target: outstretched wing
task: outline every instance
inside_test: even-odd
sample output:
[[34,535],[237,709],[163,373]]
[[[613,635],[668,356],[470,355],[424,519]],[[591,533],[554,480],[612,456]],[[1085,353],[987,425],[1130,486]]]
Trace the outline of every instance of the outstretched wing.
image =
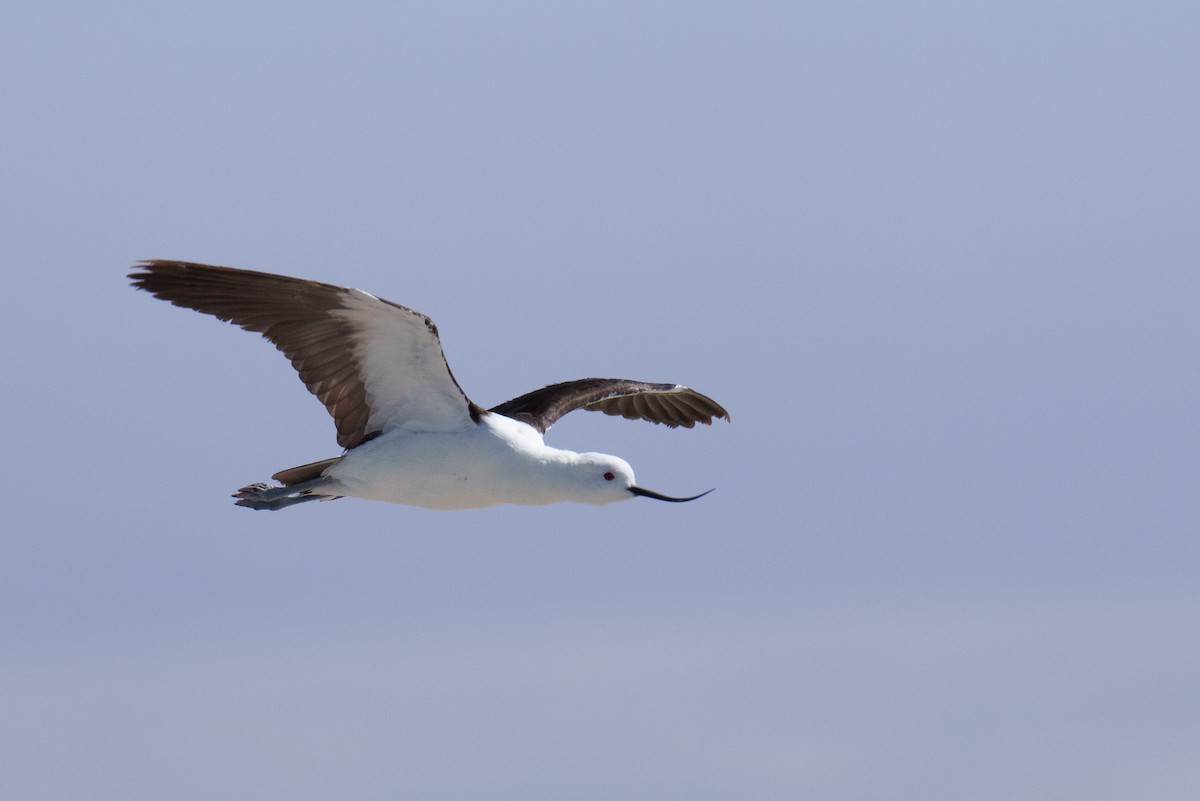
[[350,449],[373,436],[393,428],[406,427],[416,430],[451,430],[466,427],[484,411],[465,396],[446,364],[435,324],[424,315],[359,290],[261,272],[173,261],[146,261],[129,276],[135,286],[174,304],[206,313],[263,335],[288,357],[309,390],[320,399],[336,422],[338,444]]
[[589,378],[547,386],[493,407],[490,411],[525,422],[544,433],[562,416],[577,408],[678,427],[691,428],[698,422],[710,425],[714,417],[730,420],[728,412],[712,399],[689,388],[675,384],[642,382],[623,379]]

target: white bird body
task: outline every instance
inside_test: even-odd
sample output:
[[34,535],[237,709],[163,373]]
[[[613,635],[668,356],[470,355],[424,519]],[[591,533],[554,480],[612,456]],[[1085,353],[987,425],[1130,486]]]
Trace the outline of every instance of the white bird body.
[[560,416],[578,408],[684,428],[730,416],[717,402],[684,386],[605,378],[589,378],[549,385],[486,410],[469,399],[452,375],[441,348],[436,326],[423,314],[356,289],[266,273],[183,262],[150,261],[130,276],[135,286],[171,303],[212,315],[263,335],[288,357],[310,391],[320,399],[334,419],[343,455],[280,471],[272,477],[283,485],[248,484],[233,495],[241,507],[275,510],[306,501],[347,496],[446,510],[476,508],[506,503],[536,505],[570,501],[601,505],[638,496],[678,502],[701,497],[673,498],[637,486],[630,464],[616,456],[557,449],[546,445],[542,436]]
[[626,489],[635,482],[631,466],[619,457],[558,449],[545,445],[541,434],[530,425],[492,413],[476,424],[453,431],[414,431],[403,428],[393,429],[355,448],[324,472],[331,481],[327,491],[335,494],[443,510],[478,508],[501,504],[541,505],[569,501],[603,504],[634,497]]

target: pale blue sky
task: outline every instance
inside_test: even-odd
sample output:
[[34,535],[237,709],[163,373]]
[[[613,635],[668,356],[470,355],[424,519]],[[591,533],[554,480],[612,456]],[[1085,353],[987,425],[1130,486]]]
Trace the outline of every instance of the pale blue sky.
[[[60,3],[8,2],[0,26],[0,257],[8,467],[0,575],[0,797],[27,799],[946,799],[1193,799],[1200,796],[1200,427],[1197,416],[1200,279],[1200,11],[1191,3],[694,4]],[[681,432],[582,413],[562,420],[549,442],[628,458],[644,485],[675,495],[719,488],[702,501],[437,512],[348,500],[259,514],[232,506],[229,492],[284,467],[336,454],[332,423],[273,348],[251,335],[128,289],[124,273],[139,258],[179,258],[286,273],[358,286],[432,315],[465,392],[486,406],[549,382],[597,374],[686,383],[726,404],[734,424]]]

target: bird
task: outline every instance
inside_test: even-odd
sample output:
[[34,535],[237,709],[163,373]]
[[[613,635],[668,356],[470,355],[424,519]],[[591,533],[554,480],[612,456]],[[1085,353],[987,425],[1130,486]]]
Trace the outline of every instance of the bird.
[[250,483],[233,493],[236,505],[255,510],[279,510],[303,502],[351,497],[442,510],[481,508],[504,504],[533,505],[572,502],[601,505],[639,497],[679,503],[697,500],[713,490],[688,497],[672,497],[638,486],[630,463],[614,455],[558,449],[545,444],[544,435],[560,417],[578,409],[687,429],[731,416],[714,400],[683,385],[608,378],[587,378],[548,385],[486,409],[468,398],[449,369],[435,323],[424,314],[358,289],[258,271],[172,260],[148,260],[137,263],[128,275],[133,286],[171,304],[205,313],[262,335],[287,357],[310,392],[320,400],[334,420],[341,455],[281,470],[272,476],[273,482]]

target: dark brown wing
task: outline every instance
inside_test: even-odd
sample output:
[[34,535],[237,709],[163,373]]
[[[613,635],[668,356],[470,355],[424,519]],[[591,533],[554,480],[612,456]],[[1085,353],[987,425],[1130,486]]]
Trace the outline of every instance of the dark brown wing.
[[466,426],[481,411],[466,398],[447,367],[434,323],[424,315],[359,290],[267,273],[174,261],[148,261],[129,276],[135,286],[174,304],[206,313],[263,335],[288,357],[309,390],[321,400],[335,420],[339,445],[351,449],[373,435],[400,424],[427,430],[452,430]]
[[544,433],[563,415],[580,408],[632,419],[664,424],[670,427],[692,428],[697,422],[711,424],[714,417],[730,420],[728,412],[713,400],[689,388],[675,384],[642,382],[623,379],[587,378],[547,386],[493,407],[490,411],[525,422]]

